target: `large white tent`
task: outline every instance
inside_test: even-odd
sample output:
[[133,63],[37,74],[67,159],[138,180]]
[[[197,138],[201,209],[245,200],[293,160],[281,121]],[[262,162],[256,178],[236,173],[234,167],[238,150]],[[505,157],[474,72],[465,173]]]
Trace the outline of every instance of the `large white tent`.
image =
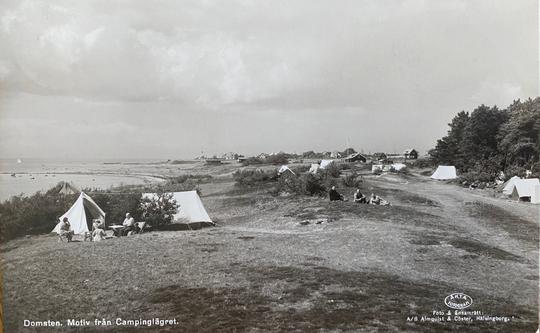
[[330,164],[334,163],[334,160],[321,160],[319,169],[324,169],[330,165]]
[[280,175],[284,173],[289,172],[293,174],[294,175],[296,174],[286,165],[282,165],[278,171],[279,176]]
[[[213,223],[205,209],[201,200],[196,191],[186,191],[182,192],[172,192],[172,197],[178,205],[177,211],[174,215],[173,219],[173,223],[193,223],[204,222]],[[158,195],[154,193],[143,193],[143,198],[154,198]]]
[[455,166],[438,166],[438,167],[431,177],[433,179],[439,180],[443,180],[456,179],[457,175]]
[[[61,222],[66,216],[75,234],[83,234],[89,231],[87,221],[86,214],[86,210],[95,219],[101,219],[105,224],[105,212],[94,202],[92,198],[83,192],[82,191],[78,198],[68,211],[62,215],[59,219]],[[51,232],[59,233],[60,229],[60,221]]]
[[318,165],[320,164],[311,164],[311,166],[308,172],[314,174],[316,174],[320,166]]
[[532,179],[521,179],[516,181],[511,194],[512,198],[517,199],[527,199],[533,202],[537,200],[536,193],[536,187],[540,185],[540,181],[537,177]]
[[507,195],[511,195],[514,188],[515,184],[518,180],[521,180],[521,178],[517,176],[514,176],[508,180],[504,185],[502,190],[503,194]]
[[540,185],[535,185],[534,188],[534,194],[531,198],[531,203],[538,204],[540,204]]

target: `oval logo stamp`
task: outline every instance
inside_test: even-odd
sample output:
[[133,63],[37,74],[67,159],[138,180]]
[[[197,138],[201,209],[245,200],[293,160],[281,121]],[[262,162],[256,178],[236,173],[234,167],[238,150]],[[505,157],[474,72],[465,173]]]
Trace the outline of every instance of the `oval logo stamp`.
[[444,300],[445,304],[450,308],[461,310],[461,309],[465,309],[469,307],[473,304],[473,299],[469,296],[463,293],[455,293],[448,295]]

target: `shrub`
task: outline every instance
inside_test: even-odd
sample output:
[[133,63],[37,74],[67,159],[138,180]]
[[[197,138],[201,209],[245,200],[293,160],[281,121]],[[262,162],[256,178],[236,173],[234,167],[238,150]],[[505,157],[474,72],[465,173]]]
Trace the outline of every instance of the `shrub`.
[[301,179],[302,185],[302,191],[304,194],[313,195],[317,195],[326,194],[327,190],[319,176],[311,174],[307,173],[309,174],[306,174],[302,175]]
[[177,202],[173,198],[172,194],[168,193],[159,193],[154,197],[149,198],[147,197],[142,199],[140,203],[140,209],[142,217],[146,222],[153,226],[157,226],[170,224],[172,222],[174,214],[176,213],[178,206]]
[[265,162],[270,164],[277,165],[283,165],[288,164],[288,158],[286,154],[282,153],[278,153],[278,154],[268,156],[265,160]]
[[77,195],[62,195],[57,192],[62,188],[60,184],[45,192],[38,192],[31,196],[25,197],[21,195],[12,197],[10,199],[0,203],[0,236],[2,240],[9,240],[18,237],[30,234],[36,234],[49,233],[58,222],[58,218],[75,202]]
[[140,221],[142,217],[140,208],[141,196],[141,191],[131,190],[132,191],[119,193],[100,191],[90,193],[91,197],[106,214],[106,221],[107,225],[116,224],[121,224],[125,218],[125,214],[129,212],[136,221]]
[[303,194],[304,190],[303,189],[303,183],[300,177],[287,173],[289,174],[284,174],[278,177],[276,189],[278,193],[286,193]]
[[233,179],[236,181],[236,185],[243,186],[248,186],[275,181],[278,179],[277,171],[273,170],[274,171],[263,171],[259,169],[251,170],[240,170],[236,171],[233,175]]
[[358,175],[354,170],[353,172],[344,177],[342,181],[343,185],[347,187],[352,187],[356,188],[359,187],[362,181],[359,178],[358,180]]
[[337,164],[335,162],[330,164],[323,170],[321,170],[322,172],[320,173],[324,176],[322,177],[329,177],[338,178],[340,175],[340,171],[342,170],[342,166]]
[[250,157],[242,161],[242,165],[244,166],[255,165],[259,165],[264,163],[262,159],[255,157]]

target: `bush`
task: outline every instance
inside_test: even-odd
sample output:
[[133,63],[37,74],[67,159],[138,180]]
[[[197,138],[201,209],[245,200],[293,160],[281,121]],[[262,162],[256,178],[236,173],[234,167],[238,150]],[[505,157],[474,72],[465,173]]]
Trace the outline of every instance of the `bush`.
[[142,217],[140,208],[141,196],[141,191],[133,190],[129,192],[124,192],[120,193],[100,191],[90,193],[91,197],[106,214],[106,225],[117,224],[121,224],[125,218],[125,214],[129,212],[136,221],[141,221]]
[[277,181],[278,178],[277,171],[273,170],[274,171],[263,171],[259,169],[254,169],[256,170],[250,169],[252,170],[240,170],[236,171],[233,175],[233,179],[236,181],[236,185],[243,186],[250,186],[258,184],[266,183],[274,181]]
[[270,164],[277,165],[284,165],[288,164],[288,159],[287,155],[283,153],[278,153],[280,154],[272,155],[268,156],[265,160],[265,162]]
[[255,157],[250,157],[242,161],[242,165],[245,166],[256,165],[260,165],[264,163],[262,159]]
[[176,213],[178,206],[177,202],[173,198],[172,194],[168,193],[158,193],[155,197],[149,198],[143,198],[140,203],[140,209],[143,220],[153,226],[158,226],[170,224],[172,222],[174,214]]
[[337,164],[335,162],[330,164],[323,170],[321,170],[321,174],[326,178],[328,177],[339,178],[340,174],[341,169],[342,171],[342,166]]
[[288,173],[282,175],[278,177],[276,189],[278,193],[286,193],[303,194],[304,190],[303,189],[303,183],[300,177]]
[[343,178],[342,182],[344,186],[348,187],[352,187],[355,188],[359,187],[362,181],[359,178],[358,180],[358,175],[354,170],[353,172]]
[[436,166],[434,159],[427,157],[429,158],[418,158],[417,160],[411,161],[413,160],[408,160],[408,162],[410,162],[412,167],[419,168],[431,168]]
[[317,176],[312,174],[306,174],[301,177],[303,192],[304,194],[313,195],[319,195],[326,194],[327,189],[326,188],[322,182],[320,177]]
[[58,218],[75,202],[77,195],[62,195],[57,192],[62,188],[60,184],[45,192],[38,192],[30,197],[18,196],[14,196],[0,204],[0,238],[5,241],[29,234],[36,234],[49,233],[58,222]]

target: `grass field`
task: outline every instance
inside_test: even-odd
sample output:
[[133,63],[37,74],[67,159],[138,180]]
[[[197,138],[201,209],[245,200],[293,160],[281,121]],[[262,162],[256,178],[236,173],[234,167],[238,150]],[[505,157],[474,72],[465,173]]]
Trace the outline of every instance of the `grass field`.
[[[131,332],[134,328],[121,326],[49,329],[23,328],[23,320],[109,319],[176,318],[179,324],[173,327],[137,328],[136,332],[502,332],[534,332],[538,324],[538,208],[524,203],[516,203],[452,185],[431,181],[422,176],[384,175],[380,177],[365,176],[362,192],[379,194],[391,202],[391,206],[360,205],[349,202],[330,202],[325,198],[301,196],[274,197],[263,187],[244,189],[235,188],[228,170],[201,187],[206,208],[219,226],[200,230],[155,232],[95,243],[87,242],[58,243],[56,237],[38,236],[15,240],[3,245],[4,283],[4,316],[7,332]],[[416,315],[431,315],[434,310],[448,311],[443,298],[456,291],[471,295],[475,303],[468,310],[479,310],[487,314],[512,317],[509,323],[408,322],[407,318]]]

